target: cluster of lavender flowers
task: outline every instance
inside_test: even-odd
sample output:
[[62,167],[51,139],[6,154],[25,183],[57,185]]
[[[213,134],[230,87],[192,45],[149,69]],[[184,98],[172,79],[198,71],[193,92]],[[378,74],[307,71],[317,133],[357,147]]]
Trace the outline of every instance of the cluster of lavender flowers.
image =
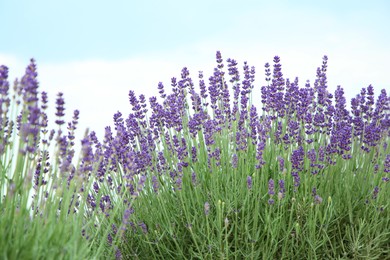
[[[129,99],[133,111],[125,120],[120,112],[114,115],[114,132],[108,126],[103,144],[97,143],[94,137],[97,153],[105,154],[99,170],[100,174],[110,165],[110,170],[117,171],[120,164],[126,178],[131,179],[136,175],[153,174],[154,181],[158,176],[167,175],[179,189],[184,169],[193,168],[191,164],[198,162],[200,158],[206,158],[210,170],[214,169],[212,165],[221,166],[221,156],[232,158],[231,165],[237,168],[237,153],[250,151],[249,146],[255,146],[257,163],[253,166],[259,169],[269,162],[265,161],[263,154],[270,140],[276,145],[285,149],[292,148],[292,153],[286,158],[279,158],[279,161],[291,160],[290,166],[295,186],[299,188],[300,180],[299,173],[303,172],[305,157],[310,161],[310,172],[315,175],[334,164],[336,159],[351,160],[355,154],[366,153],[379,149],[378,144],[385,144],[390,134],[389,96],[383,88],[375,103],[373,87],[363,88],[357,96],[351,100],[351,113],[346,108],[346,100],[343,90],[339,85],[333,95],[329,92],[327,86],[327,57],[324,56],[322,65],[317,71],[317,77],[312,87],[308,81],[304,87],[300,87],[297,77],[293,82],[283,78],[279,56],[275,56],[272,75],[270,65],[266,64],[266,86],[261,87],[261,98],[263,114],[259,115],[257,107],[252,104],[250,97],[254,84],[255,69],[244,63],[243,69],[244,75],[240,76],[236,60],[227,59],[227,74],[224,70],[225,65],[219,51],[216,56],[217,65],[207,87],[202,72],[199,73],[199,92],[196,91],[194,82],[187,68],[183,68],[180,79],[171,78],[172,94],[166,94],[164,85],[160,82],[158,88],[162,103],[158,102],[157,97],[150,97],[150,116],[148,120],[145,95],[136,96],[133,90],[129,92]],[[135,195],[143,185],[142,177],[138,183],[129,184],[129,190]],[[221,135],[226,132],[234,134],[227,139],[229,143],[226,150],[222,145]],[[235,93],[230,96],[227,78]],[[159,192],[156,183],[154,191]]]
[[[134,91],[129,91],[129,101],[133,111],[126,117],[119,111],[113,116],[114,126],[105,128],[104,140],[100,143],[94,131],[87,133],[82,141],[81,159],[74,163],[74,133],[78,123],[79,111],[74,111],[73,118],[67,125],[67,134],[63,132],[65,104],[62,93],[57,94],[55,123],[59,126],[59,130],[48,130],[47,95],[44,91],[39,94],[36,67],[33,59],[21,81],[16,80],[14,86],[15,96],[9,94],[8,69],[4,66],[0,66],[0,156],[7,152],[15,125],[23,144],[18,151],[23,154],[34,155],[38,160],[33,181],[36,189],[48,182],[43,178],[50,168],[48,145],[54,140],[58,150],[55,163],[58,168],[58,175],[69,183],[73,180],[80,182],[79,192],[88,192],[87,203],[90,211],[110,216],[118,198],[124,198],[126,209],[123,219],[122,230],[128,226],[139,227],[146,233],[147,229],[144,223],[134,223],[130,221],[132,211],[131,200],[148,192],[159,193],[169,189],[179,193],[183,187],[183,178],[188,173],[195,187],[205,179],[205,173],[217,174],[229,168],[240,169],[239,164],[245,164],[252,171],[256,170],[269,175],[268,192],[270,205],[275,203],[274,194],[281,201],[289,191],[298,192],[303,174],[321,175],[338,160],[357,160],[365,155],[381,153],[387,159],[384,165],[374,159],[374,168],[383,175],[383,182],[388,182],[390,168],[388,142],[390,135],[390,98],[383,88],[375,102],[373,86],[364,87],[357,96],[351,100],[351,111],[347,110],[343,89],[339,85],[333,95],[328,89],[326,73],[328,58],[324,56],[322,66],[317,69],[317,76],[313,86],[307,81],[302,88],[297,78],[293,81],[284,78],[279,56],[274,58],[274,65],[265,64],[266,85],[261,87],[261,110],[255,106],[251,94],[254,88],[255,68],[244,63],[242,76],[239,72],[238,63],[233,59],[222,60],[221,52],[216,52],[217,65],[207,84],[201,71],[198,75],[199,90],[195,88],[195,84],[187,68],[182,69],[180,78],[171,78],[171,93],[167,93],[163,82],[158,84],[159,97],[150,97],[148,110],[145,94],[136,95]],[[22,104],[22,109],[15,122],[9,118],[11,103]],[[319,205],[322,199],[314,186],[312,200]],[[270,151],[288,151],[274,157],[269,157]],[[246,180],[248,189],[252,189],[252,179],[249,175]],[[86,180],[93,180],[92,189],[86,189]],[[288,177],[292,179],[293,187],[286,186]],[[207,201],[204,213],[209,214],[210,208]],[[379,189],[374,191],[377,198]],[[230,85],[234,91],[231,96]],[[280,186],[276,191],[275,183]],[[280,169],[276,173],[271,169]],[[144,188],[150,184],[151,189]]]
[[[328,89],[326,73],[328,58],[324,56],[322,66],[317,69],[317,77],[313,85],[308,82],[301,88],[297,77],[293,82],[283,77],[279,56],[275,56],[272,73],[270,63],[265,65],[266,85],[261,88],[262,115],[252,102],[251,93],[254,87],[255,69],[244,62],[243,75],[240,75],[237,63],[234,59],[227,59],[227,72],[220,52],[216,52],[217,65],[207,85],[202,71],[198,73],[199,90],[195,88],[195,84],[187,68],[182,69],[180,78],[171,78],[172,93],[167,93],[162,82],[158,84],[159,98],[154,96],[149,99],[150,112],[144,94],[137,96],[134,91],[129,91],[129,100],[133,110],[125,119],[120,111],[114,115],[114,128],[106,127],[104,140],[101,144],[92,131],[83,141],[83,157],[81,170],[87,173],[96,168],[96,181],[89,196],[89,202],[92,209],[97,207],[95,196],[100,190],[100,186],[106,183],[111,190],[116,190],[120,196],[127,194],[134,198],[145,192],[152,191],[157,194],[164,189],[182,190],[183,176],[187,173],[192,175],[193,185],[197,185],[203,177],[197,176],[203,172],[216,173],[223,171],[223,166],[231,166],[237,168],[238,156],[254,156],[253,168],[259,170],[268,169],[262,173],[270,174],[269,191],[269,203],[273,205],[275,192],[274,179],[280,177],[271,171],[271,161],[267,161],[264,155],[266,149],[272,146],[290,152],[278,157],[280,173],[290,172],[293,183],[293,191],[297,192],[300,186],[301,175],[308,173],[314,175],[323,173],[339,159],[347,161],[374,152],[388,152],[386,144],[390,135],[390,99],[384,88],[375,102],[373,87],[363,88],[357,96],[351,100],[351,112],[347,110],[343,89],[339,85],[333,95]],[[285,186],[286,176],[275,181],[279,184],[278,200],[282,199],[290,188]],[[105,199],[100,201],[100,210],[108,214],[113,199],[107,194]],[[149,175],[153,189],[144,189]],[[122,182],[114,182],[114,174],[121,174]],[[252,180],[250,176],[246,179],[248,188],[252,189]],[[317,204],[323,200],[316,194],[312,197]],[[386,165],[381,167],[384,173],[390,171]],[[233,93],[231,96],[228,84],[232,85]],[[305,165],[305,161],[309,161],[309,170]],[[291,161],[290,165],[285,165],[285,161]],[[126,201],[130,207],[130,199]],[[249,151],[255,151],[252,155]]]

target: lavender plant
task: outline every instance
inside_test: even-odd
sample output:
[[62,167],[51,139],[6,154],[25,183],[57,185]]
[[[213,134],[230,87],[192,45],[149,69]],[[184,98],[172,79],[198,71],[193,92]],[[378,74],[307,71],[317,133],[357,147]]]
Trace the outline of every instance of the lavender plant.
[[[339,85],[334,94],[329,92],[327,84],[327,57],[324,58],[313,85],[308,81],[302,88],[297,78],[292,81],[283,77],[280,58],[275,56],[272,70],[270,63],[265,65],[266,85],[261,88],[261,97],[252,97],[256,69],[244,63],[242,76],[234,59],[227,59],[225,65],[220,52],[216,53],[217,64],[207,86],[202,72],[199,73],[199,89],[195,89],[195,84],[187,68],[183,68],[180,78],[171,78],[172,93],[167,93],[162,82],[158,84],[160,97],[150,97],[150,112],[146,107],[145,95],[128,92],[132,111],[125,119],[120,111],[114,115],[114,132],[108,127],[103,145],[104,157],[99,168],[112,167],[113,173],[101,184],[126,196],[125,212],[116,217],[116,227],[122,230],[117,248],[125,258],[144,257],[178,259],[194,258],[205,259],[222,258],[277,259],[389,257],[390,241],[388,169],[390,124],[390,100],[384,88],[375,102],[373,87],[364,88],[351,102],[351,111],[347,111],[344,90]],[[254,104],[262,102],[261,110]]]
[[38,86],[36,62],[32,59],[20,81],[16,79],[11,90],[8,78],[8,67],[0,65],[0,259],[40,259],[44,258],[63,259],[81,259],[98,257],[103,254],[103,250],[90,250],[94,245],[95,233],[87,233],[91,228],[95,231],[105,227],[95,228],[96,222],[93,218],[87,217],[88,213],[86,205],[87,199],[87,192],[90,188],[90,176],[93,171],[91,158],[87,152],[82,153],[79,161],[75,161],[74,136],[79,117],[79,111],[75,111],[72,119],[68,124],[67,133],[63,132],[65,105],[63,94],[59,93],[56,100],[56,118],[55,123],[59,129],[49,130],[47,110],[48,106],[48,96],[46,92],[39,92]]
[[327,56],[319,68],[313,85],[308,81],[302,86],[297,78],[293,81],[284,78],[279,57],[275,57],[273,66],[265,64],[266,84],[261,87],[261,97],[252,97],[252,91],[255,87],[255,68],[244,63],[241,75],[235,59],[222,60],[221,52],[216,53],[216,67],[206,83],[203,72],[199,72],[197,88],[187,68],[183,68],[180,77],[171,79],[171,93],[167,92],[163,82],[158,84],[159,97],[150,97],[148,110],[146,97],[130,90],[128,98],[133,111],[125,118],[119,110],[113,117],[113,127],[106,127],[104,139],[100,142],[94,132],[87,132],[82,140],[79,160],[75,158],[75,134],[80,113],[76,110],[67,126],[68,134],[63,132],[65,110],[63,94],[58,93],[56,103],[56,130],[48,131],[47,93],[39,93],[35,63],[31,62],[22,80],[15,82],[13,94],[9,94],[8,69],[0,66],[1,121],[0,140],[1,171],[0,180],[0,222],[2,258],[39,258],[49,254],[60,258],[175,259],[244,259],[388,258],[390,254],[389,182],[390,164],[390,98],[383,89],[376,100],[372,86],[365,87],[352,101],[348,111],[343,89],[339,85],[334,94],[329,92],[327,84]]

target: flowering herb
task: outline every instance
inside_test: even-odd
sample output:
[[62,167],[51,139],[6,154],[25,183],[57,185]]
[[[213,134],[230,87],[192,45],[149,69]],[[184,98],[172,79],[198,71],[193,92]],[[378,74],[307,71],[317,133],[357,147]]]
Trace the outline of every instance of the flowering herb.
[[[37,65],[33,59],[26,68],[25,75],[10,88],[7,66],[0,66],[0,241],[13,241],[2,245],[2,257],[12,259],[45,258],[50,246],[50,253],[61,258],[89,259],[100,258],[151,258],[155,259],[218,258],[314,259],[321,258],[356,258],[384,259],[389,255],[388,234],[390,151],[390,99],[385,89],[381,90],[376,100],[373,85],[362,89],[351,101],[349,111],[344,89],[338,85],[333,92],[327,84],[328,57],[324,56],[313,83],[285,78],[280,57],[275,55],[273,64],[265,63],[265,85],[259,87],[255,81],[256,69],[244,61],[241,74],[237,60],[223,58],[221,52],[216,52],[216,67],[208,78],[200,71],[195,80],[187,66],[181,70],[179,77],[171,77],[170,90],[160,81],[157,86],[158,95],[149,98],[132,90],[128,92],[130,108],[127,115],[119,111],[113,115],[113,125],[106,127],[103,140],[99,140],[94,131],[87,131],[81,140],[76,140],[80,113],[77,109],[67,123],[64,94],[58,93],[55,100],[54,115],[50,114],[49,94],[39,91]],[[261,97],[253,97],[252,92],[256,87],[261,91]],[[364,232],[355,224],[364,223]],[[354,235],[360,233],[358,247]],[[325,205],[322,196],[329,197]],[[76,151],[77,144],[81,144],[80,151]]]

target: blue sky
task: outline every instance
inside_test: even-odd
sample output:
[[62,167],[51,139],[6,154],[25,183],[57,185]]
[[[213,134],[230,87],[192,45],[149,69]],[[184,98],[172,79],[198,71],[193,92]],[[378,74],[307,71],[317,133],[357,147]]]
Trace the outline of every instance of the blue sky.
[[81,109],[81,128],[90,127],[101,136],[105,125],[111,124],[113,113],[120,109],[126,116],[130,110],[127,97],[129,89],[151,96],[157,94],[157,82],[162,81],[168,87],[171,76],[180,76],[180,69],[186,65],[196,80],[197,70],[203,70],[207,76],[213,70],[216,50],[220,50],[224,58],[235,58],[241,63],[246,60],[257,69],[256,86],[259,90],[264,81],[263,68],[265,62],[271,62],[274,55],[281,56],[284,76],[294,79],[298,75],[302,84],[308,79],[314,81],[316,68],[321,65],[321,57],[326,54],[329,58],[328,76],[330,89],[334,90],[338,84],[344,87],[349,98],[357,94],[360,88],[373,84],[377,91],[384,88],[390,93],[390,81],[388,77],[388,62],[390,58],[390,1],[237,1],[219,0],[177,1],[173,0],[157,1],[96,1],[82,0],[58,1],[48,0],[22,1],[0,0],[0,15],[2,22],[0,37],[0,63],[10,67],[11,78],[20,77],[32,56],[37,60],[41,90],[49,91],[49,98],[53,101],[58,90],[65,93],[68,115],[75,109]]

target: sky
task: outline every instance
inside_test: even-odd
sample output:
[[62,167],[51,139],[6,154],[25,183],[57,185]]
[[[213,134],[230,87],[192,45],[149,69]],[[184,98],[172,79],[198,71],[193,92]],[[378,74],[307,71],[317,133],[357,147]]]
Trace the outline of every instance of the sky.
[[64,92],[67,117],[69,121],[75,109],[80,109],[80,123],[77,137],[81,138],[86,127],[96,132],[99,138],[103,137],[104,127],[112,124],[113,114],[120,110],[125,117],[132,111],[128,99],[128,90],[134,90],[137,95],[158,96],[157,85],[161,81],[168,89],[171,77],[179,77],[182,67],[188,67],[195,83],[200,70],[209,78],[215,66],[215,52],[220,50],[224,59],[232,58],[237,59],[241,68],[245,60],[257,70],[253,100],[260,105],[259,88],[265,84],[264,65],[267,61],[272,64],[273,56],[281,56],[282,71],[285,78],[299,78],[302,87],[307,79],[314,83],[317,67],[321,66],[323,56],[328,55],[328,78],[329,88],[333,93],[338,84],[344,88],[348,100],[358,94],[361,88],[373,84],[377,95],[382,88],[390,92],[389,66],[390,56],[390,1],[338,1],[334,0],[322,1],[297,0],[293,1],[262,1],[199,0],[195,1],[171,0],[120,1],[78,0],[59,1],[51,0],[20,1],[0,0],[0,64],[10,68],[10,81],[22,77],[31,57],[36,59],[41,91],[48,91],[51,108],[50,120],[54,121],[54,103],[57,92]]

